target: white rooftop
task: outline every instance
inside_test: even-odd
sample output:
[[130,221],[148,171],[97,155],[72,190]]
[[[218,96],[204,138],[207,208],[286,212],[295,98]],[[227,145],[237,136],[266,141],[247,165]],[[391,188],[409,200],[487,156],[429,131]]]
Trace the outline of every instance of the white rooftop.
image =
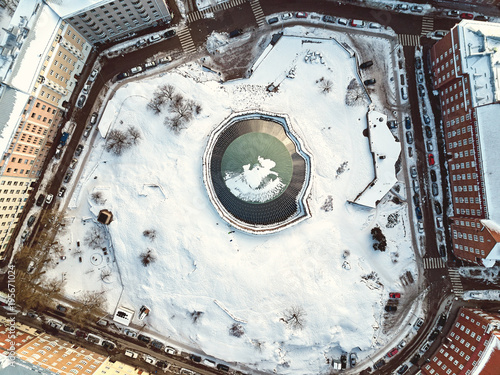
[[57,12],[60,17],[63,18],[69,17],[75,14],[109,3],[114,0],[47,0],[47,2],[54,11]]
[[492,103],[500,100],[500,24],[489,22],[471,21],[467,20],[461,22],[457,28],[459,35],[460,48],[462,59],[462,72],[469,74],[471,81],[472,107]]
[[498,120],[500,117],[500,104],[491,104],[476,108],[477,118],[477,125],[480,149],[482,157],[481,161],[483,174],[484,184],[486,195],[486,204],[488,212],[488,218],[498,224],[500,224],[500,201],[498,197],[500,185],[500,160],[498,156],[498,146],[500,143],[500,133],[498,130]]

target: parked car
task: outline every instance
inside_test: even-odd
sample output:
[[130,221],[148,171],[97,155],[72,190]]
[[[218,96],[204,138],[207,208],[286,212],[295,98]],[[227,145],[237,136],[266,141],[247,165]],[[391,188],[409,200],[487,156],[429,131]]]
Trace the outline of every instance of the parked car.
[[474,17],[475,16],[471,13],[461,13],[460,16],[460,18],[465,19],[473,19]]
[[144,357],[144,361],[155,366],[158,361],[157,359],[151,356],[147,355]]
[[137,336],[137,332],[130,329],[124,329],[123,333],[127,336],[131,337],[132,338],[136,338]]
[[91,117],[90,120],[90,125],[94,125],[97,122],[98,114],[97,112],[94,112]]
[[84,139],[88,138],[91,132],[92,128],[92,126],[91,125],[87,125],[83,134]]
[[430,166],[434,165],[435,163],[434,155],[433,154],[429,154],[428,157],[428,162]]
[[375,363],[373,367],[376,370],[380,368],[386,364],[385,360],[381,359]]
[[169,29],[171,30],[166,31],[163,36],[164,38],[168,39],[174,37],[176,35],[176,31],[173,29]]
[[351,367],[355,367],[357,363],[357,357],[356,353],[350,353],[350,365]]
[[67,307],[60,304],[59,303],[56,307],[56,310],[64,314],[68,311],[68,308]]
[[129,77],[129,73],[127,72],[123,72],[121,73],[116,76],[116,80],[121,80],[126,78]]
[[388,312],[396,312],[397,310],[397,306],[391,305],[386,305],[385,307],[385,311]]
[[146,39],[142,39],[136,42],[136,47],[141,47],[145,45],[147,43]]
[[489,19],[489,17],[482,15],[476,15],[474,18],[475,20],[480,21],[488,21]]
[[424,79],[424,77],[422,71],[418,71],[416,76],[417,78],[417,82],[419,83],[423,83]]
[[411,131],[407,131],[409,132],[406,132],[406,136],[407,142],[408,144],[412,144],[413,142],[413,136]]
[[393,292],[389,293],[389,298],[395,299],[399,299],[401,296],[401,294],[396,292]]
[[79,98],[76,105],[80,108],[84,106],[86,99],[86,95],[81,94]]
[[418,318],[414,325],[414,328],[417,330],[419,330],[422,325],[423,325],[424,321],[422,318]]
[[371,60],[367,60],[369,61],[364,62],[360,65],[360,69],[365,69],[371,67],[373,65],[373,61]]
[[424,231],[424,226],[422,221],[418,221],[418,231],[419,233],[423,233]]
[[407,129],[411,129],[411,120],[409,116],[405,116],[404,121],[406,130]]
[[344,369],[347,367],[347,353],[342,353],[340,358],[341,362],[341,368]]
[[455,10],[450,10],[446,12],[446,15],[452,17],[458,17],[460,15],[459,11]]
[[72,170],[69,170],[66,174],[63,180],[64,183],[68,183],[71,179],[73,172]]
[[84,86],[82,90],[82,93],[86,95],[88,95],[89,92],[91,88],[91,86],[90,82],[87,82]]
[[399,126],[398,125],[397,121],[393,120],[391,120],[387,122],[387,127],[388,125],[389,129],[395,129]]
[[32,226],[36,219],[36,215],[31,215],[28,220],[27,222],[27,226],[29,227]]
[[439,227],[439,229],[443,227],[443,220],[441,216],[438,216],[436,219],[436,225],[438,229]]
[[75,335],[75,328],[74,328],[71,326],[66,324],[62,327],[62,331],[63,331],[69,334],[74,335]]
[[296,12],[295,15],[296,18],[306,18],[308,17],[308,13],[304,12]]
[[323,16],[322,20],[325,22],[330,23],[336,23],[336,22],[335,18],[329,15],[324,15],[326,16]]
[[201,357],[193,354],[191,355],[190,355],[189,359],[193,361],[193,362],[200,363],[202,359]]
[[203,362],[204,365],[208,367],[214,368],[216,367],[216,363],[213,361],[209,359],[204,359]]
[[149,37],[148,40],[149,43],[154,43],[160,40],[161,40],[161,36],[159,35],[153,35]]
[[398,375],[402,375],[406,373],[407,372],[409,368],[407,364],[404,364],[404,365],[400,367],[397,371],[397,373]]
[[389,352],[387,353],[387,357],[390,358],[397,354],[400,351],[396,348],[394,348]]
[[418,93],[420,97],[424,97],[425,95],[425,89],[423,85],[422,84],[418,84]]
[[395,9],[398,10],[405,11],[409,9],[409,8],[408,4],[404,4],[404,3],[402,4],[398,4]]
[[432,140],[431,142],[430,140],[426,142],[426,148],[428,152],[432,152],[433,151],[433,147]]
[[77,158],[73,158],[69,166],[70,169],[74,169],[75,168],[77,163],[78,163],[78,159]]
[[45,200],[45,203],[48,205],[52,203],[53,198],[53,194],[48,194]]
[[376,81],[373,77],[372,79],[365,80],[364,82],[365,86],[368,86],[373,85],[377,82]]
[[138,358],[138,353],[132,351],[127,349],[124,354],[129,357],[134,359]]
[[166,346],[164,350],[167,354],[175,355],[177,354],[177,350],[172,347],[168,346]]
[[397,346],[398,349],[402,349],[404,346],[405,348],[406,342],[405,340],[401,340],[399,344]]
[[217,364],[217,369],[221,371],[227,372],[229,371],[229,367],[227,365],[223,364]]
[[431,181],[434,182],[438,181],[437,180],[437,178],[436,173],[434,169],[431,169],[430,172]]
[[413,12],[420,13],[423,11],[423,7],[421,6],[414,5],[416,6],[413,6],[409,9]]
[[163,64],[171,62],[172,60],[171,56],[169,56],[161,58],[158,60],[158,64]]
[[422,354],[426,352],[430,347],[431,343],[430,342],[426,342],[420,349],[420,353],[422,353]]
[[413,179],[417,178],[417,171],[416,166],[411,166],[410,169],[410,174]]
[[416,193],[413,195],[413,199],[414,205],[418,207],[419,205],[420,207],[419,195],[420,194]]
[[154,347],[154,348],[159,350],[163,350],[164,346],[165,345],[161,342],[157,340],[153,340],[151,343],[152,347]]
[[83,338],[81,339],[86,339],[88,335],[88,333],[82,330],[76,330],[76,334],[75,332],[76,337]]
[[104,339],[102,337],[89,333],[87,336],[86,340],[92,343],[99,345],[102,343]]
[[440,256],[444,258],[446,255],[446,249],[444,245],[440,245],[439,248],[439,252]]
[[406,86],[401,88],[401,95],[403,100],[407,100],[408,98],[408,93],[407,88]]
[[48,325],[53,328],[59,330],[63,327],[63,323],[57,320],[51,319],[47,321],[47,325]]
[[143,320],[148,314],[149,316],[150,310],[147,306],[143,305],[140,309],[139,314],[139,320]]
[[151,342],[151,338],[145,335],[139,334],[137,337],[137,339],[147,344]]
[[432,183],[432,192],[433,196],[437,196],[439,193],[439,191],[437,183]]
[[79,144],[76,149],[75,152],[75,156],[80,156],[84,148],[84,146],[80,144]]
[[417,69],[421,69],[422,67],[422,61],[420,57],[416,57],[415,60],[415,68]]
[[429,126],[425,126],[425,131],[426,137],[431,138],[432,138],[432,131],[430,127]]
[[436,214],[438,215],[442,214],[442,209],[441,205],[438,201],[434,201],[434,206]]
[[145,69],[151,68],[156,66],[157,65],[155,61],[152,61],[145,63],[144,66]]
[[350,26],[359,28],[363,28],[365,26],[365,22],[361,20],[353,19],[352,19],[350,23]]
[[422,214],[421,209],[420,207],[416,207],[415,209],[417,220],[421,220],[422,218]]
[[97,69],[93,69],[90,75],[89,76],[88,81],[93,82],[95,79],[98,73],[98,70]]
[[232,38],[236,37],[242,34],[243,32],[243,30],[241,29],[236,29],[234,30],[229,33],[229,37]]
[[381,29],[382,26],[378,23],[372,22],[369,24],[369,28],[374,29]]
[[284,13],[284,15],[283,13],[281,17],[282,19],[283,20],[287,20],[293,18],[293,14],[291,13]]
[[342,25],[347,26],[347,25],[349,22],[349,20],[344,18],[338,18],[337,21],[338,24]]
[[279,22],[279,21],[278,17],[271,17],[273,18],[269,18],[267,21],[269,25],[274,24],[278,22]]
[[36,204],[38,206],[42,206],[42,204],[43,204],[45,200],[45,196],[44,194],[40,194],[37,199]]
[[427,115],[423,115],[423,119],[425,124],[430,124],[430,117]]
[[136,74],[142,72],[143,70],[142,66],[139,65],[139,66],[134,67],[130,69],[131,74]]

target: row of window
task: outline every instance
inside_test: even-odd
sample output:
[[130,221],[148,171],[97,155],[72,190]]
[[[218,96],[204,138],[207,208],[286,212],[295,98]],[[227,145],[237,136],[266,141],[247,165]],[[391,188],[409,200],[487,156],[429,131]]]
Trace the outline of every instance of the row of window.
[[40,108],[40,104],[41,106],[41,110],[46,110],[49,114],[52,110],[52,114],[55,115],[56,113],[56,109],[52,109],[51,107],[44,104],[41,105],[41,102],[37,102],[35,106],[36,108]]
[[[455,203],[463,203],[467,204],[471,203],[471,204],[475,203],[479,205],[480,201],[479,197],[455,197],[454,199]],[[468,225],[468,222],[467,223]]]
[[43,89],[40,94],[40,97],[44,97],[44,95],[47,99],[51,99],[53,102],[56,101],[58,105],[60,101],[61,100],[52,95],[52,99],[51,97],[51,93],[49,92],[45,93],[45,92]]
[[467,233],[458,232],[457,230],[453,230],[453,234],[455,239],[460,238],[462,238],[477,242],[479,242],[478,241],[482,243],[484,242],[484,238],[483,236],[473,235],[470,233],[467,234]]
[[469,191],[470,192],[479,190],[479,187],[476,185],[454,185],[453,190],[455,192],[460,192],[464,191],[465,192]]

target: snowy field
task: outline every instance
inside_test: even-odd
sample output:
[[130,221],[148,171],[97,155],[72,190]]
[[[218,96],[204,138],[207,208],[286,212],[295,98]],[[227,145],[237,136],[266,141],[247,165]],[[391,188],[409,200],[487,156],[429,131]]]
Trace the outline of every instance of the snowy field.
[[[366,187],[374,175],[368,139],[362,134],[367,125],[367,103],[349,107],[345,103],[347,85],[356,77],[356,61],[333,40],[292,37],[283,37],[249,79],[221,84],[194,62],[161,76],[128,83],[116,92],[101,120],[101,130],[137,127],[143,137],[139,144],[117,156],[104,151],[105,139],[97,138],[72,197],[68,197],[68,231],[59,239],[68,257],[48,272],[48,276],[67,277],[66,296],[76,299],[85,290],[106,290],[109,313],[120,305],[138,311],[143,304],[151,307],[151,313],[144,321],[146,330],[190,346],[210,356],[247,364],[252,368],[286,374],[317,374],[327,371],[326,358],[338,357],[342,351],[356,351],[361,361],[392,338],[382,333],[385,305],[390,291],[404,291],[399,277],[408,270],[416,275],[406,206],[385,198],[376,210],[346,203]],[[295,130],[313,155],[312,188],[309,200],[312,217],[300,224],[274,235],[254,236],[235,231],[222,220],[210,203],[202,179],[202,157],[210,132],[232,113],[253,109],[288,114]],[[201,105],[202,110],[183,131],[176,133],[163,124],[165,112],[157,116],[146,108],[155,90],[164,83],[174,86],[177,92]],[[114,214],[104,251],[86,246],[83,239],[96,224],[96,214],[105,207]],[[294,329],[283,322],[284,312],[293,306],[304,312],[303,329]],[[387,252],[373,251],[370,230],[379,225],[388,241]],[[158,260],[146,267],[141,264],[139,255],[149,248]],[[236,322],[245,333],[240,337],[229,335],[229,329]],[[325,79],[332,82],[332,92],[322,93],[321,84]],[[156,238],[151,240],[143,235],[144,230],[156,230]],[[101,205],[92,201],[91,193],[101,192]],[[279,88],[271,94],[265,88],[272,83]],[[200,312],[198,320],[193,319],[193,312]],[[294,78],[286,78],[292,68]]]

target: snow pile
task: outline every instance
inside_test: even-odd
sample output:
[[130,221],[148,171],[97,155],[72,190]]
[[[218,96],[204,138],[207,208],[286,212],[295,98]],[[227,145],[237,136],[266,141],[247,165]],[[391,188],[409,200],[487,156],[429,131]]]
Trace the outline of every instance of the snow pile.
[[[208,355],[246,364],[256,369],[294,374],[317,374],[329,368],[325,359],[355,348],[361,361],[390,340],[382,330],[387,291],[406,289],[400,276],[409,273],[417,274],[410,240],[405,228],[409,227],[406,206],[394,203],[389,195],[373,210],[346,203],[354,191],[361,191],[374,177],[369,141],[362,133],[366,126],[366,106],[345,106],[346,87],[356,76],[356,61],[332,40],[284,36],[250,79],[221,84],[201,79],[207,76],[201,67],[191,64],[159,77],[129,83],[116,92],[109,107],[111,114],[103,113],[104,126],[120,130],[133,126],[139,128],[142,138],[138,145],[117,156],[104,151],[104,139],[97,140],[78,184],[75,209],[68,211],[68,231],[59,239],[69,257],[46,274],[54,278],[67,271],[66,296],[77,297],[85,290],[105,290],[110,314],[119,305],[138,311],[143,304],[151,308],[144,332],[155,332],[196,348]],[[308,202],[313,217],[290,229],[269,236],[251,236],[234,230],[223,221],[210,203],[202,179],[202,158],[210,132],[232,113],[252,109],[288,114],[295,130],[313,155],[312,188]],[[180,95],[201,105],[202,110],[186,128],[176,134],[162,123],[167,110],[159,116],[146,109],[154,91],[163,84],[173,85]],[[84,240],[96,228],[95,217],[96,208],[107,208],[115,217],[108,227],[110,241],[93,248]],[[387,239],[387,252],[374,251],[370,230],[379,225]],[[303,59],[312,47],[322,55],[323,64],[307,64]],[[325,93],[317,86],[321,76],[331,81],[334,89]],[[105,284],[100,276],[109,269],[121,276],[110,283]],[[147,250],[157,259],[145,267],[139,258]],[[102,192],[104,204],[93,203],[91,195],[97,188]],[[81,264],[75,254],[77,240],[81,243]],[[294,78],[285,78],[291,67],[295,70]],[[272,82],[277,88],[273,93],[265,90]],[[340,175],[337,170],[343,165],[348,165]],[[365,280],[376,280],[372,288]],[[298,315],[302,329],[294,321]],[[398,217],[388,225],[389,217]],[[155,237],[144,235],[154,231]]]
[[465,300],[483,300],[500,301],[500,290],[477,290],[473,291],[465,291],[462,298]]

